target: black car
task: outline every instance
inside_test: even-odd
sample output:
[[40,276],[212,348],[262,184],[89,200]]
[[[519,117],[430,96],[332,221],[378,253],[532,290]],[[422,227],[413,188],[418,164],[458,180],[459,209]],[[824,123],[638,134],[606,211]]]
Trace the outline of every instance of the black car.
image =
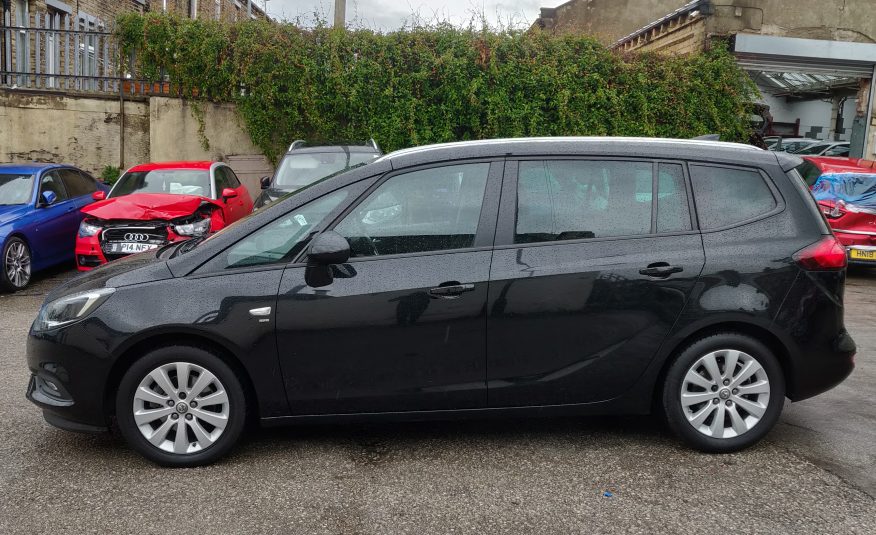
[[32,374],[27,394],[52,425],[75,431],[102,431],[115,426],[135,450],[163,465],[190,466],[212,462],[230,450],[250,419],[268,426],[321,420],[346,421],[376,418],[428,419],[460,416],[636,413],[661,412],[679,437],[701,451],[730,452],[754,444],[775,425],[786,397],[799,401],[834,387],[852,371],[855,345],[842,323],[846,254],[828,228],[797,171],[800,158],[734,144],[700,141],[600,138],[544,138],[453,143],[399,151],[341,175],[318,182],[206,239],[177,243],[104,266],[62,285],[48,296],[28,336],[28,364]]
[[266,176],[261,178],[262,193],[258,196],[253,204],[254,210],[262,208],[288,194],[329,176],[335,175],[348,169],[370,163],[384,154],[372,138],[365,144],[344,144],[312,146],[301,140],[293,142],[277,168],[273,177]]

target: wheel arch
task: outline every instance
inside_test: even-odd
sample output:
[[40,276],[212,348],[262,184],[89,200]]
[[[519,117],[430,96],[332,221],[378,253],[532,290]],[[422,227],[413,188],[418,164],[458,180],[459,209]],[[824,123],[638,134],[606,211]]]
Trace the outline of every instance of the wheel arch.
[[238,357],[225,347],[208,337],[187,332],[182,333],[162,332],[141,339],[128,348],[116,358],[107,378],[103,401],[104,411],[108,423],[112,426],[115,415],[115,397],[124,374],[137,360],[150,351],[162,347],[177,345],[193,346],[209,352],[219,358],[231,367],[237,377],[241,379],[241,383],[247,403],[247,418],[248,424],[257,421],[260,413],[258,397],[249,373]]
[[688,346],[696,340],[716,334],[729,332],[743,334],[751,337],[766,345],[778,359],[786,385],[786,395],[792,398],[792,362],[788,347],[779,337],[764,326],[749,322],[736,320],[718,322],[700,327],[685,335],[668,350],[655,381],[652,393],[652,404],[659,403],[668,371],[677,356]]

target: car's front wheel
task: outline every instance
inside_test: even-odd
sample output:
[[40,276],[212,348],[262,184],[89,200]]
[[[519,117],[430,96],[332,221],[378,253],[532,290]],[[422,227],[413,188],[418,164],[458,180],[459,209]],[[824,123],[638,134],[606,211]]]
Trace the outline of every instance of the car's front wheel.
[[31,252],[27,244],[21,239],[17,237],[12,237],[6,243],[3,249],[2,260],[2,273],[0,273],[0,286],[9,291],[15,291],[23,289],[30,283],[31,277]]
[[765,436],[777,422],[784,404],[785,384],[780,364],[774,354],[761,342],[749,336],[736,333],[721,333],[699,339],[691,344],[679,354],[668,370],[662,394],[662,404],[670,428],[690,445],[699,450],[709,452],[732,452],[751,446]]
[[240,382],[233,371],[222,359],[199,347],[185,346],[170,346],[154,350],[136,361],[124,375],[120,383],[116,400],[116,414],[119,430],[131,447],[149,459],[161,465],[175,467],[190,467],[212,463],[227,453],[238,440],[244,427],[246,411],[244,393]]

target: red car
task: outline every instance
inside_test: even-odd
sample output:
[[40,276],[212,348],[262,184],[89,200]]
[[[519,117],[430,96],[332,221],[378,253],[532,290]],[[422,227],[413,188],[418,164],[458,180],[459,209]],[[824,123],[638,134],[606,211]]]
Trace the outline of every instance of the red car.
[[852,158],[832,157],[804,157],[805,163],[798,170],[810,188],[835,235],[848,250],[850,263],[876,266],[876,161]]
[[79,228],[75,249],[77,268],[84,271],[120,257],[160,247],[168,243],[203,236],[216,231],[252,212],[251,196],[228,165],[219,162],[195,161],[144,164],[133,167],[122,175],[107,195],[100,191],[93,193],[96,202],[81,210],[85,217]]

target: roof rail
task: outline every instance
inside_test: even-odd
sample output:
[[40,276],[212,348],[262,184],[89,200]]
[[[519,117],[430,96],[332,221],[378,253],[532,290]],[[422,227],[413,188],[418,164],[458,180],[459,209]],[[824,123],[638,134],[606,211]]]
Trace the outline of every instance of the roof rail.
[[297,148],[300,148],[306,145],[306,141],[302,140],[298,140],[294,141],[289,147],[288,151],[291,151]]

